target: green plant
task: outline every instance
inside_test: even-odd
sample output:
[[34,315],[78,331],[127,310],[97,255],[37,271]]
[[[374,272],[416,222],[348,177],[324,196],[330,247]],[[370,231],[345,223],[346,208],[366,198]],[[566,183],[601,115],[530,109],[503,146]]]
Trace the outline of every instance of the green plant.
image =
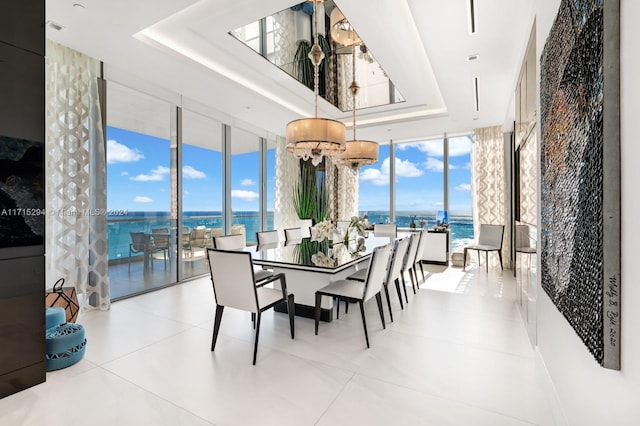
[[293,69],[295,78],[303,84],[313,90],[314,84],[314,69],[312,64],[308,57],[309,53],[311,50],[311,42],[304,40],[298,41],[298,46],[294,58],[295,65]]
[[312,219],[315,211],[316,211],[317,193],[317,188],[313,168],[305,162],[301,162],[300,175],[294,191],[293,204],[299,219]]
[[[296,52],[294,56],[294,61],[295,65],[293,69],[295,78],[312,90],[314,90],[314,67],[308,56],[313,45],[308,41],[302,39],[298,44]],[[325,57],[319,66],[319,78],[325,82],[327,81],[328,67],[328,59],[331,54],[331,48],[328,41],[324,35],[318,35],[318,43],[323,52]],[[318,85],[322,85],[322,81],[320,81]]]
[[324,178],[316,182],[316,204],[315,208],[314,217],[316,223],[323,221],[327,219],[329,215],[329,199],[328,192],[326,189],[326,184]]

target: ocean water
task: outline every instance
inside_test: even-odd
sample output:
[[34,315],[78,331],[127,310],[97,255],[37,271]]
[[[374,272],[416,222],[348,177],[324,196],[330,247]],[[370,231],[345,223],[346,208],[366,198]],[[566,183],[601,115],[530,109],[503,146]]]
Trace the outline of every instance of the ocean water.
[[[451,252],[466,245],[472,244],[474,237],[474,233],[472,219],[470,215],[456,215],[449,216],[450,230],[450,236]],[[436,212],[419,212],[397,211],[395,221],[399,228],[408,228],[413,221],[417,228],[433,228],[436,224]],[[390,219],[389,211],[359,211],[360,217],[367,215],[370,224],[379,223],[389,223]]]
[[[143,232],[150,233],[155,228],[171,228],[171,223],[167,212],[129,212],[125,215],[107,217],[108,223],[109,261],[129,257],[130,232]],[[222,227],[222,212],[197,212],[183,212],[183,221],[182,225],[190,230],[198,226],[204,226],[208,228],[217,228]],[[245,227],[247,243],[256,243],[256,234],[259,230],[259,212],[234,212],[232,224],[243,224]],[[267,229],[273,229],[273,213],[269,212],[267,218]]]
[[[170,220],[167,212],[127,212],[126,216],[107,216],[108,224],[109,261],[129,257],[130,232],[145,232],[150,233],[153,228],[170,228]],[[469,244],[474,240],[474,234],[471,216],[450,216],[450,239],[452,251]],[[195,212],[183,212],[183,225],[190,230],[197,226],[204,226],[208,228],[222,227],[222,212]],[[406,212],[398,211],[395,216],[398,227],[410,227],[413,218],[418,228],[431,228],[436,225],[435,213],[421,212]],[[259,216],[257,212],[234,212],[233,219],[233,224],[241,224],[245,225],[247,243],[256,243],[256,234],[259,230]],[[360,211],[360,217],[367,213],[369,223],[389,223],[389,211]],[[267,229],[273,229],[273,213],[269,211]]]

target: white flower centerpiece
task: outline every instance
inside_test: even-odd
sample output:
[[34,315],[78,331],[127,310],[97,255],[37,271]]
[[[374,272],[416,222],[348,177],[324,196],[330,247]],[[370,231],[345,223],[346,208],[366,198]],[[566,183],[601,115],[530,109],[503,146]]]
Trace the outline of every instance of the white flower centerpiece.
[[366,237],[365,231],[365,227],[366,227],[365,223],[363,219],[357,216],[352,216],[349,226],[345,233],[344,240],[345,246],[352,239],[358,238],[358,236],[362,237]]
[[354,256],[358,255],[366,250],[365,242],[366,232],[365,230],[366,226],[365,219],[353,216],[344,237],[344,246],[347,247],[349,252]]
[[312,254],[311,260],[314,265],[322,267],[332,267],[336,266],[336,259],[332,257],[327,255],[324,252],[320,251],[313,255]]
[[323,220],[311,228],[311,236],[310,241],[320,243],[316,246],[319,251],[311,256],[311,260],[314,265],[322,267],[334,267],[336,264],[336,260],[331,256],[330,241],[335,230],[335,225],[329,220]]
[[329,220],[323,220],[311,228],[311,241],[316,241],[321,242],[327,239],[331,238],[335,229],[335,225]]

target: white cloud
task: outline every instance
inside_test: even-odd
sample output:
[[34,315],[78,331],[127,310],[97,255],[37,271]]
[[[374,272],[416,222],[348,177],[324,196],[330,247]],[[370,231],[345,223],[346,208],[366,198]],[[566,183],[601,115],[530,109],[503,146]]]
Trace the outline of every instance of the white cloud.
[[405,143],[401,143],[396,145],[397,149],[401,150],[405,150],[411,148],[416,148],[420,151],[425,153],[429,156],[441,157],[444,155],[443,146],[443,140],[428,140],[430,141],[417,142]]
[[395,173],[397,177],[417,177],[423,175],[424,171],[419,169],[416,165],[409,160],[402,160],[396,157],[395,162]]
[[121,176],[128,176],[129,174],[129,172],[125,171],[121,173]]
[[188,191],[183,191],[183,195],[185,196],[189,196],[190,194],[190,192]]
[[255,186],[256,184],[256,182],[251,179],[246,178],[248,179],[243,179],[241,182],[241,186]]
[[471,189],[471,188],[470,184],[460,184],[455,187],[455,190],[462,191],[470,191]]
[[469,155],[471,151],[471,139],[468,135],[463,137],[451,138],[449,141],[449,156],[452,157],[458,156]]
[[170,173],[170,168],[163,166],[158,166],[152,170],[150,174],[140,174],[136,176],[130,177],[130,180],[137,181],[145,182],[152,181],[162,181],[164,178],[164,176]]
[[[422,152],[426,153],[428,156],[437,157],[442,157],[444,154],[443,140],[439,139],[433,140],[420,142],[402,143],[396,145],[396,148],[401,151],[411,148],[416,148]],[[471,152],[471,141],[469,137],[465,136],[463,137],[458,137],[449,139],[449,156],[451,157],[467,155]]]
[[187,179],[201,179],[206,178],[206,174],[205,173],[194,168],[191,166],[187,165],[182,168],[183,177]]
[[232,190],[230,195],[234,198],[237,198],[249,201],[252,201],[259,198],[259,194],[253,191],[241,190]]
[[425,167],[429,170],[438,172],[442,172],[444,169],[444,162],[435,158],[431,157],[428,157],[425,163]]
[[134,196],[133,202],[140,203],[150,203],[154,201],[149,197],[145,196],[136,196],[135,198]]
[[107,163],[111,164],[123,162],[135,162],[140,160],[144,158],[144,155],[140,151],[136,149],[132,149],[123,144],[121,144],[115,140],[107,140]]
[[[381,186],[389,184],[390,164],[390,160],[388,156],[382,163],[380,169],[368,168],[362,171],[360,175],[360,180],[365,181],[370,181],[375,185]],[[408,160],[402,160],[396,157],[395,162],[395,171],[396,177],[417,177],[423,175],[424,171],[419,169],[415,164]]]
[[388,172],[385,176],[380,169],[369,168],[362,171],[360,175],[360,181],[370,181],[376,185],[381,186],[389,184],[389,177]]

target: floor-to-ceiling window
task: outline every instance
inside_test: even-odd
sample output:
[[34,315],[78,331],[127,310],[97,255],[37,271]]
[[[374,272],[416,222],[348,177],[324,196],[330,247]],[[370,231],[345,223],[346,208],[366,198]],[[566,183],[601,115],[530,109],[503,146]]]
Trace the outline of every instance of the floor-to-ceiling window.
[[241,233],[245,235],[247,244],[256,244],[256,234],[260,229],[260,209],[259,205],[260,193],[260,138],[256,135],[241,129],[234,127],[231,131],[231,199],[232,219],[230,233]]
[[410,227],[412,223],[416,228],[431,227],[435,225],[437,211],[444,209],[444,143],[443,138],[425,141],[408,143],[400,143],[395,145],[395,178],[396,194],[395,198],[396,220],[398,227]]
[[263,230],[270,230],[274,229],[275,192],[276,154],[276,142],[272,139],[268,139],[266,142],[266,186],[265,184],[266,192],[266,209],[267,213],[266,218],[266,222],[263,226]]
[[213,238],[224,234],[222,207],[224,186],[222,182],[222,124],[217,120],[187,109],[182,109],[182,143],[181,147],[182,157],[182,191],[180,199],[182,203],[182,221],[180,229],[182,279],[208,273],[206,261],[206,248],[213,246]]
[[471,214],[471,195],[470,191],[471,175],[471,140],[470,136],[461,136],[448,139],[448,162],[449,166],[448,175],[448,186],[449,210],[451,249],[453,251],[471,243],[474,238],[473,226]]
[[[361,216],[367,214],[370,223],[385,223],[395,218],[395,222],[399,227],[408,228],[414,222],[417,228],[431,228],[436,225],[436,216],[438,211],[446,210],[449,218],[451,251],[470,243],[474,237],[471,214],[470,179],[470,162],[471,138],[467,135],[450,138],[441,138],[418,142],[394,143],[394,168],[390,167],[391,162],[389,145],[380,145],[379,163],[373,165],[362,167],[360,173],[359,208]],[[389,210],[391,196],[390,183],[394,182],[394,211]]]
[[390,205],[390,145],[379,145],[379,163],[372,165],[364,166],[360,169],[359,182],[359,213],[361,217],[367,215],[370,224],[379,223],[389,223],[391,219],[389,207]]
[[167,285],[177,281],[175,262],[175,242],[170,238],[171,218],[171,166],[171,105],[167,102],[118,84],[110,82],[108,86],[107,133],[107,207],[110,213],[108,217],[109,271],[112,298],[116,299]]

